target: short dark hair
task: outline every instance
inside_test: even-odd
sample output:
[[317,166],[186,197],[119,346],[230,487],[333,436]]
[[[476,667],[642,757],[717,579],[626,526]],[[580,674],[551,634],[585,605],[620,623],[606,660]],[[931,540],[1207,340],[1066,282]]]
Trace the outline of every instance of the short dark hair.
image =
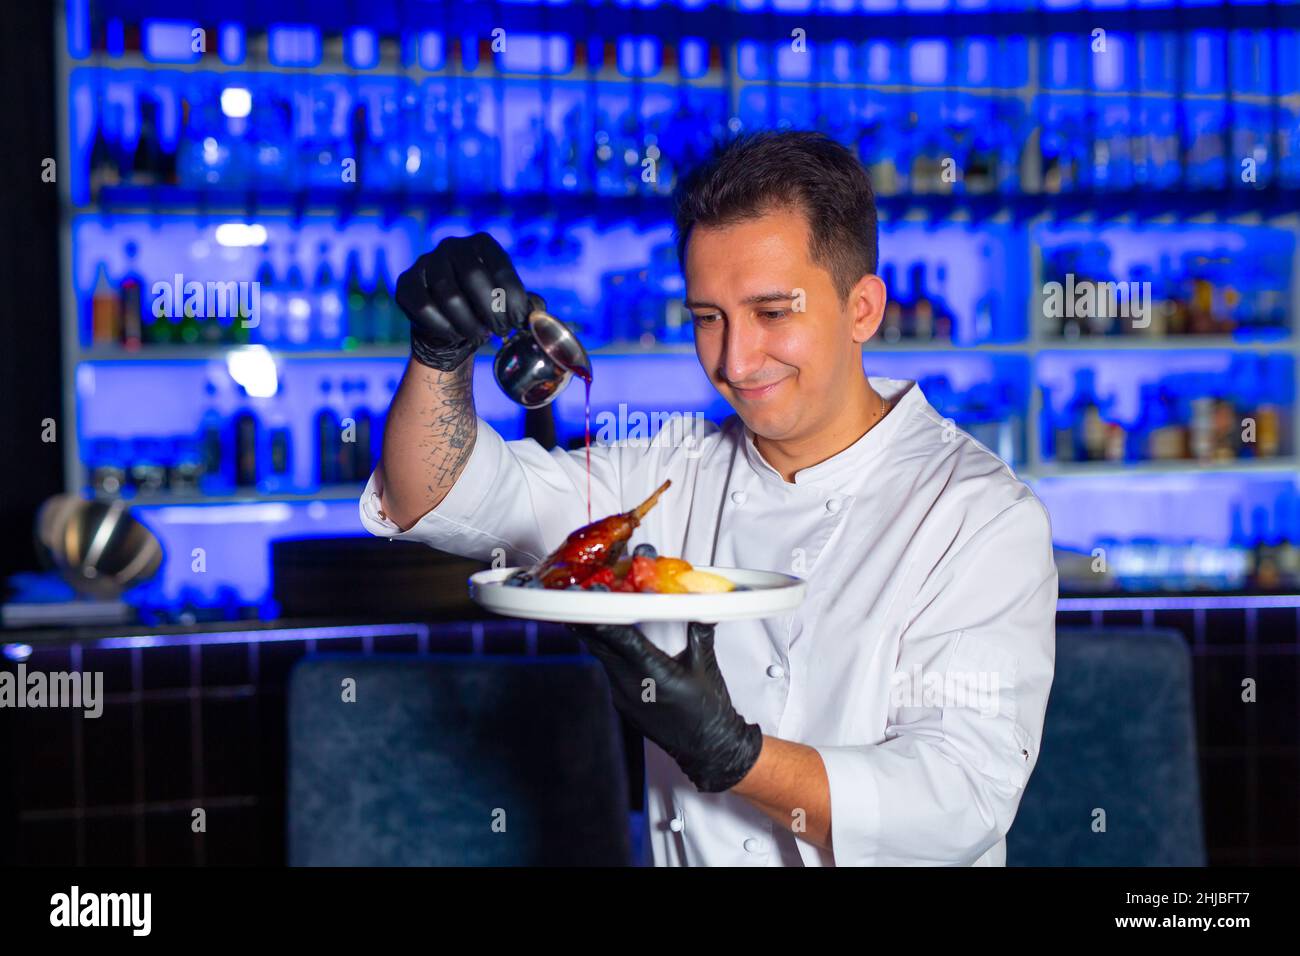
[[868,173],[851,150],[821,132],[795,131],[762,131],[739,136],[716,147],[712,155],[681,180],[673,200],[678,260],[684,270],[687,241],[695,225],[725,226],[755,218],[777,207],[801,208],[810,226],[811,259],[829,271],[842,303],[862,276],[876,272],[878,227],[875,200]]

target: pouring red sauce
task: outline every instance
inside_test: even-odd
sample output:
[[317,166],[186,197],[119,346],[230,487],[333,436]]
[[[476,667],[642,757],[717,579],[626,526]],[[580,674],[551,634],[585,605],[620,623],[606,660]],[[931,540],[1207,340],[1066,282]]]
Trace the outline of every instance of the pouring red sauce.
[[590,451],[590,397],[592,381],[591,373],[584,369],[576,369],[574,373],[584,381],[586,394],[585,409],[585,449],[587,481],[588,524],[592,522],[591,466]]

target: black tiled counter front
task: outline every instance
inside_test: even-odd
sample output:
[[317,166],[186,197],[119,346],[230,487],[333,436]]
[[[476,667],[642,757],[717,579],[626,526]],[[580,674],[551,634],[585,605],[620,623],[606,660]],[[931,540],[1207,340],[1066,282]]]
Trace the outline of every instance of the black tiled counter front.
[[[283,864],[285,860],[285,696],[289,672],[298,660],[315,651],[397,654],[549,655],[582,653],[579,642],[561,625],[496,619],[415,622],[307,621],[217,623],[148,629],[123,627],[0,632],[6,651],[0,667],[13,672],[25,653],[27,670],[103,672],[104,715],[88,721],[79,710],[0,709],[0,765],[9,769],[0,785],[0,861],[24,864]],[[1058,626],[1171,626],[1184,634],[1192,650],[1207,844],[1211,864],[1300,864],[1300,659],[1296,653],[1298,598],[1246,599],[1062,598]],[[641,776],[639,740],[628,733],[629,791],[640,810]],[[190,815],[197,806],[207,811],[207,833],[195,837]],[[1256,679],[1257,704],[1242,703],[1242,680]]]

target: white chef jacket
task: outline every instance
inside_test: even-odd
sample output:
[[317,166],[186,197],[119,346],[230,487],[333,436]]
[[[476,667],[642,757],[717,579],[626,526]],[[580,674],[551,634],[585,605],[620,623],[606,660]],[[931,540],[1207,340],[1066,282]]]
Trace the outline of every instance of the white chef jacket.
[[[646,742],[647,825],[656,865],[1004,865],[1007,833],[1036,759],[1054,666],[1057,583],[1048,513],[1036,497],[993,453],[936,413],[916,383],[871,376],[872,387],[897,404],[878,424],[845,450],[797,472],[790,484],[761,456],[748,429],[735,414],[719,425],[687,416],[670,422],[653,440],[591,446],[592,517],[629,510],[670,477],[673,484],[643,522],[628,547],[644,542],[693,564],[753,568],[797,574],[809,584],[803,605],[779,617],[717,624],[714,648],[735,708],[766,734],[812,746],[821,756],[830,785],[832,849],[806,842],[733,793],[701,794],[659,746]],[[461,476],[441,503],[405,533],[382,514],[373,473],[360,501],[361,521],[373,535],[416,540],[454,554],[488,561],[502,548],[510,565],[536,563],[587,521],[585,452],[544,449],[533,439],[506,441],[480,417],[476,444]],[[646,636],[671,655],[685,647],[685,624],[642,624]]]

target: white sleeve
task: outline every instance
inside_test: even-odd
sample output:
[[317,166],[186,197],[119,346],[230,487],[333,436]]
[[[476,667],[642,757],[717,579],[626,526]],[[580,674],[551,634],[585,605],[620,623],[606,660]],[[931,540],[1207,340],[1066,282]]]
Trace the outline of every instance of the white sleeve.
[[[382,512],[378,471],[372,473],[360,500],[360,518],[365,529],[376,536],[415,541],[463,557],[492,561],[498,548],[504,551],[505,567],[539,562],[571,532],[587,523],[587,481],[584,449],[568,451],[558,448],[548,452],[532,438],[508,441],[479,416],[475,444],[462,473],[444,499],[405,533]],[[622,511],[619,460],[616,447],[592,444],[591,451],[592,519]]]
[[1057,580],[1048,515],[1038,499],[1028,496],[1009,506],[963,544],[955,555],[934,570],[908,613],[916,615],[903,634],[884,741],[874,745],[817,747],[828,775],[831,798],[832,851],[837,865],[971,865],[1007,834],[1036,760],[1054,667]]

